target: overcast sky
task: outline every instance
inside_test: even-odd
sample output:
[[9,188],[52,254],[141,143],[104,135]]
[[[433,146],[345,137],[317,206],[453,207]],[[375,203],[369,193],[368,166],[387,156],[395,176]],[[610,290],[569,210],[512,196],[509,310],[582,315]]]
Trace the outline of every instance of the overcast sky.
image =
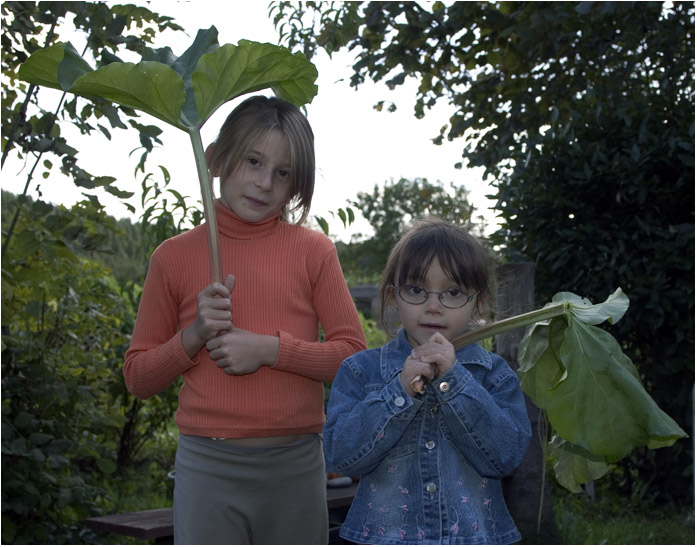
[[[451,182],[470,191],[470,200],[477,208],[476,214],[486,217],[489,232],[495,228],[495,220],[489,208],[494,204],[484,197],[494,191],[481,181],[481,170],[455,169],[453,165],[461,160],[462,140],[437,146],[431,142],[452,111],[444,104],[421,120],[414,118],[413,111],[416,84],[403,85],[399,91],[390,91],[384,85],[367,83],[354,90],[347,84],[351,74],[352,57],[348,53],[336,54],[330,60],[322,51],[312,60],[318,68],[318,94],[306,110],[316,138],[317,180],[311,215],[323,216],[329,221],[331,236],[347,241],[353,232],[370,232],[369,226],[360,220],[350,229],[344,229],[340,221],[328,213],[346,207],[359,191],[372,191],[373,187],[391,180],[425,178],[434,183],[440,181],[448,189]],[[190,45],[198,30],[213,25],[219,30],[219,44],[236,43],[241,39],[278,44],[278,36],[268,15],[267,2],[197,0],[193,3],[157,0],[147,4],[151,10],[173,17],[187,31],[188,37],[168,32],[160,37],[155,47],[169,46],[179,56]],[[133,173],[139,154],[129,158],[129,151],[138,145],[136,133],[114,130],[112,142],[98,135],[87,137],[77,135],[69,143],[79,150],[79,161],[90,173],[117,176],[119,188],[137,192],[130,201],[140,214],[140,180],[134,178]],[[150,165],[153,171],[159,163],[167,167],[172,177],[171,187],[195,200],[199,199],[199,186],[188,134],[143,114],[143,123],[156,124],[165,130],[161,138],[163,145],[153,156]],[[71,205],[81,196],[71,183],[57,173],[47,180],[37,179],[30,187],[30,194],[36,196],[36,184],[40,183],[43,197],[47,201]],[[23,189],[29,167],[8,159],[2,173],[2,188],[18,194]],[[222,123],[237,101],[224,104],[206,123],[201,130],[204,147],[214,139]],[[100,195],[100,199],[115,217],[128,216],[127,209],[114,198]],[[372,106],[381,99],[396,102],[399,111],[392,113],[375,111]],[[57,97],[58,93],[43,89],[39,95]]]

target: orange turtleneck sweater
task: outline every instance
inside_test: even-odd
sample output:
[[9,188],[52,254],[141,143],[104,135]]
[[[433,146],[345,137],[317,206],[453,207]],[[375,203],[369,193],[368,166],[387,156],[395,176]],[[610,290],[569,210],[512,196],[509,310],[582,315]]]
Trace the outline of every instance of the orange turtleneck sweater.
[[[160,393],[182,374],[184,382],[180,392],[176,422],[182,434],[212,437],[240,438],[319,433],[325,420],[323,381],[332,381],[343,359],[366,347],[365,336],[342,273],[334,245],[327,237],[310,229],[280,221],[278,217],[259,224],[247,224],[218,201],[216,208],[224,276],[230,272],[237,278],[231,297],[234,325],[243,329],[280,338],[280,347],[276,363],[244,376],[229,376],[216,366],[204,347],[192,361],[183,351],[180,331],[195,320],[198,293],[210,283],[205,226],[200,226],[163,242],[152,255],[130,347],[125,356],[124,375],[128,389],[141,399]],[[324,342],[317,341],[320,323],[324,331]]]

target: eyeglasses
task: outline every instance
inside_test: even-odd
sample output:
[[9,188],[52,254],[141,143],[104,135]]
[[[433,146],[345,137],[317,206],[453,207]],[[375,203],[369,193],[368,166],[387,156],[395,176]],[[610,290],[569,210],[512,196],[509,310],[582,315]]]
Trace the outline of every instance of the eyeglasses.
[[409,304],[418,305],[427,302],[429,294],[437,294],[440,302],[444,307],[453,309],[463,307],[474,299],[479,294],[479,290],[472,295],[468,295],[458,288],[454,287],[441,292],[433,291],[427,291],[419,285],[406,285],[398,288],[393,286],[391,287],[400,297],[405,302]]

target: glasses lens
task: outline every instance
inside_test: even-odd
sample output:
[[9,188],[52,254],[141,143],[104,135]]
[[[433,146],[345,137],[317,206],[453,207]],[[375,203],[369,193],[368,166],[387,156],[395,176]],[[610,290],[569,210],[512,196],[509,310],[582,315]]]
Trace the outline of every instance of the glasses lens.
[[442,292],[440,296],[441,302],[444,306],[451,308],[457,308],[463,306],[469,301],[470,297],[459,289],[457,288],[453,288]]
[[404,286],[399,289],[399,294],[405,302],[413,304],[420,304],[425,302],[428,298],[428,293],[421,287],[417,285],[411,285],[407,286]]

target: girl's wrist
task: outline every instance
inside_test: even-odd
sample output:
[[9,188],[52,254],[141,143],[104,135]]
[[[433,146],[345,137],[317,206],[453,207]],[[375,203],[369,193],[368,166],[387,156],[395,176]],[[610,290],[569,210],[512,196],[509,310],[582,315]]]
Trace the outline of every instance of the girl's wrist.
[[276,336],[269,335],[265,336],[264,349],[265,347],[264,356],[265,356],[264,363],[267,366],[272,367],[275,365],[280,349],[280,338]]
[[181,341],[184,351],[190,359],[193,359],[205,345],[205,341],[198,336],[195,329],[192,324],[183,329],[181,333]]

